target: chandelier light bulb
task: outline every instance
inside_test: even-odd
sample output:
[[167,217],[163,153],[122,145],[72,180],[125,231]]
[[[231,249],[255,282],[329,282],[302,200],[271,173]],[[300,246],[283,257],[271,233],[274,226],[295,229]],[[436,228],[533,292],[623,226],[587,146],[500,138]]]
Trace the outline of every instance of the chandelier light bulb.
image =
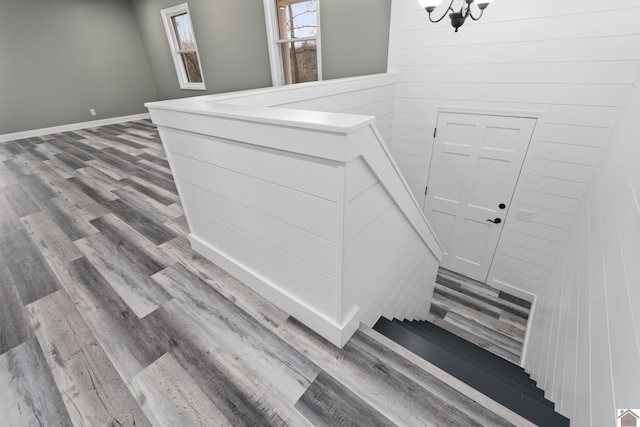
[[431,7],[435,8],[436,7],[443,1],[441,0],[418,0],[420,6],[424,8]]

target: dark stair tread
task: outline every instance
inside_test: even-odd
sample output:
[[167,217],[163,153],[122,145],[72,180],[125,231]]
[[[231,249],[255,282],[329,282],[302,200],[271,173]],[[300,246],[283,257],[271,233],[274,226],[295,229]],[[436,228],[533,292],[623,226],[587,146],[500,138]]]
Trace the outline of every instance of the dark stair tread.
[[380,317],[380,319],[373,328],[379,332],[426,360],[530,421],[538,425],[551,427],[560,426],[569,426],[569,419],[555,412],[552,408],[538,399],[522,392],[519,388],[501,380],[499,376],[485,369],[479,369],[471,362],[453,352],[446,351],[402,325]]
[[521,392],[530,396],[549,406],[554,404],[544,398],[544,391],[536,387],[536,385],[524,371],[520,369],[513,369],[508,365],[514,365],[503,359],[498,362],[488,359],[492,354],[483,349],[477,348],[471,349],[472,344],[467,343],[463,346],[459,346],[456,340],[451,340],[434,337],[431,333],[426,331],[410,322],[405,323],[397,323],[404,327],[408,328],[419,336],[432,344],[437,346],[443,351],[451,353],[468,363],[474,365],[476,369],[483,369],[492,373],[501,380],[516,388]]
[[[442,340],[453,345],[468,354],[481,356],[485,360],[516,374],[522,374],[529,377],[525,370],[521,367],[479,346],[464,339],[445,329],[427,321],[414,321],[408,323],[418,328],[426,334],[434,337],[434,340],[440,341]],[[530,381],[534,381],[529,378]]]

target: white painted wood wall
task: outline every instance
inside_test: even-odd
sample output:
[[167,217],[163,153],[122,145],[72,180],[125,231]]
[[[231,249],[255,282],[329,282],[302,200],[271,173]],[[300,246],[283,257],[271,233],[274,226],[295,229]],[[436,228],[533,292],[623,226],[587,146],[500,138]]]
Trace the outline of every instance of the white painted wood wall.
[[640,407],[640,130],[640,73],[623,107],[585,197],[581,203],[548,281],[541,289],[530,324],[530,330],[525,356],[525,367],[546,391],[561,413],[569,417],[575,426],[615,426],[615,410]]
[[394,74],[380,74],[354,78],[338,79],[323,81],[321,86],[314,83],[306,83],[279,87],[279,91],[275,91],[270,88],[232,93],[224,95],[218,95],[220,102],[242,105],[264,106],[316,111],[374,116],[376,120],[376,127],[387,145],[391,143],[394,120],[394,113],[398,76]]
[[[436,106],[441,106],[544,112],[539,138],[532,142],[498,248],[489,279],[489,284],[508,291],[513,286],[523,291],[520,295],[529,299],[538,291],[547,276],[610,132],[637,68],[640,49],[640,4],[635,0],[600,1],[596,0],[567,1],[545,0],[495,0],[480,21],[469,21],[455,34],[447,19],[438,24],[429,23],[425,12],[415,0],[393,0],[389,69],[400,73],[391,146],[393,154],[417,199],[422,203],[432,148]],[[535,212],[532,222],[517,221],[514,217],[520,208]]]
[[370,108],[385,116],[387,108],[380,108],[395,83],[395,76],[378,77],[248,92],[240,94],[202,97],[148,104],[153,121],[158,127],[177,185],[190,229],[190,240],[195,249],[336,345],[343,346],[361,322],[370,326],[384,313],[397,318],[425,319],[428,313],[436,275],[442,251],[375,125],[374,117],[301,110],[292,105],[326,110],[343,109],[366,111]]

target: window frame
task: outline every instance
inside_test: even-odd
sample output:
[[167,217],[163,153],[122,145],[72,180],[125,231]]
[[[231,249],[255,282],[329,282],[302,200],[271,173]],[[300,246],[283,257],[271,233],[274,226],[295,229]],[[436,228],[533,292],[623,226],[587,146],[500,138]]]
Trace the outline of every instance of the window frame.
[[281,45],[285,43],[308,41],[311,40],[316,41],[317,81],[322,81],[321,28],[320,5],[322,0],[316,0],[317,5],[316,18],[317,29],[316,36],[288,38],[280,39],[277,9],[277,0],[263,0],[264,7],[271,72],[273,86],[281,86],[286,84],[284,74],[282,51]]
[[[176,71],[180,88],[187,90],[206,90],[203,68],[202,67],[194,29],[189,8],[187,2],[171,7],[160,10],[172,57]],[[178,40],[172,22],[172,17],[184,14],[186,12],[188,16],[195,48],[186,50],[179,48]],[[188,53],[194,52],[197,58],[202,82],[190,82],[186,71],[186,67],[182,58],[182,53]]]

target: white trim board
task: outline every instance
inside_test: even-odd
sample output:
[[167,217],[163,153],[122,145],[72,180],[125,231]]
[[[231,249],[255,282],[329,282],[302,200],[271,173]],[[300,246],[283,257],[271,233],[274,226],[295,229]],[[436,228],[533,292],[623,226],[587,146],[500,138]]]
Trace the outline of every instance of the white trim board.
[[150,118],[149,113],[141,113],[141,114],[122,116],[78,123],[56,126],[6,134],[0,134],[0,142],[3,142],[33,137],[63,132],[75,130],[91,128],[101,126],[117,123],[146,119]]
[[548,112],[540,110],[516,110],[510,109],[488,108],[465,107],[459,106],[438,105],[434,105],[436,112],[439,113],[475,114],[480,115],[493,115],[511,117],[533,118],[538,119],[543,117]]
[[[537,305],[537,296],[534,296],[529,313],[527,321],[527,326],[525,329],[525,335],[520,357],[519,366],[525,368],[528,356],[528,348],[530,344],[531,332],[530,323],[534,316]],[[530,374],[532,372],[527,372]]]

